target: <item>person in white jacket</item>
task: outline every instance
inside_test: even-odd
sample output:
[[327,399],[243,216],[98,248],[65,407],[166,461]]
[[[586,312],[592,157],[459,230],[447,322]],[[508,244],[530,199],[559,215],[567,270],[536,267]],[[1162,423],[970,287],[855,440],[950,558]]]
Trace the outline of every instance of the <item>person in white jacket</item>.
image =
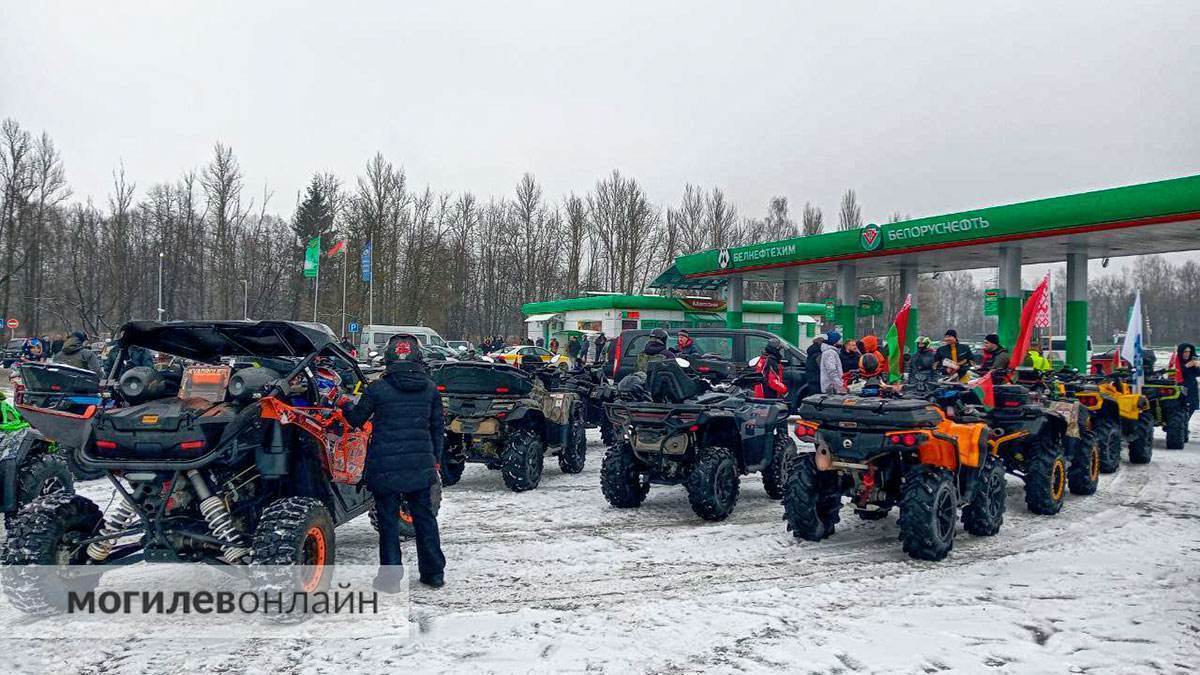
[[841,341],[841,335],[836,331],[830,331],[826,336],[825,342],[821,345],[820,368],[820,384],[822,393],[837,394],[846,394],[846,388],[844,382],[839,345]]

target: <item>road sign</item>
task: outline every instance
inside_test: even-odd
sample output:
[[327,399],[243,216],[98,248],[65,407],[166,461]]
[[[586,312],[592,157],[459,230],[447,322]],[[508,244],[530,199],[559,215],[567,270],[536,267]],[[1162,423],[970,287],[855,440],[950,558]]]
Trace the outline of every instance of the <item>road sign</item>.
[[860,300],[858,304],[858,315],[862,317],[877,316],[883,314],[883,303],[879,300]]
[[360,327],[357,322],[352,322],[348,324],[348,329],[350,333],[355,334],[359,333]]
[[15,329],[19,327],[20,323],[18,319],[14,318],[9,318],[6,322],[6,327],[10,329]]
[[984,290],[984,297],[983,316],[998,316],[998,302],[1001,295],[1002,289],[993,288]]

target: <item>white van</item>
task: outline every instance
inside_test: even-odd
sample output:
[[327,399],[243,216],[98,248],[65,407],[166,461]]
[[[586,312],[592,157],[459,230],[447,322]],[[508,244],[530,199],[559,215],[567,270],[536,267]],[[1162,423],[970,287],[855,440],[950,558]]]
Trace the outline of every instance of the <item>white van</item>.
[[365,325],[360,335],[359,344],[359,358],[365,360],[371,351],[379,352],[392,336],[401,333],[413,335],[424,345],[447,346],[445,341],[437,332],[430,328],[421,326],[381,325]]
[[[1065,363],[1066,353],[1066,335],[1055,335],[1048,338],[1043,337],[1041,343],[1043,356],[1056,366]],[[1093,351],[1092,339],[1088,336],[1086,348],[1087,352],[1087,361],[1090,362]]]

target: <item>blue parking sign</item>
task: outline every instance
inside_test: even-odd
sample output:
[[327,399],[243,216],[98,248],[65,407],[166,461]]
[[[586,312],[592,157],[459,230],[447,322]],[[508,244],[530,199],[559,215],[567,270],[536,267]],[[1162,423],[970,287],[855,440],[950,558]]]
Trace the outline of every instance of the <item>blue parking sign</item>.
[[351,322],[348,327],[349,333],[359,333],[360,327],[357,322]]

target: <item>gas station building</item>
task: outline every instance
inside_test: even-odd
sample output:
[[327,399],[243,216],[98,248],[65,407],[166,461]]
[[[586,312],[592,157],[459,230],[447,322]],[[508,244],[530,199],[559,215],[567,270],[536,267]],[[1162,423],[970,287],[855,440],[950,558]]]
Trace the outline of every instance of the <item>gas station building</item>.
[[[524,304],[521,309],[525,319],[527,337],[531,342],[539,337],[547,341],[556,334],[604,332],[607,336],[614,336],[627,329],[723,327],[728,325],[726,300],[700,296],[673,297],[649,295],[593,294],[580,297]],[[786,333],[783,324],[783,302],[746,301],[739,306],[740,324],[750,328],[758,328],[782,335]],[[824,304],[798,303],[792,316],[793,344],[803,347],[802,338],[814,337],[825,309]]]
[[799,301],[801,283],[835,280],[837,289],[834,322],[846,337],[857,336],[858,278],[899,276],[902,295],[911,294],[909,341],[919,334],[918,274],[997,267],[999,272],[998,331],[1002,344],[1011,347],[1017,335],[1023,299],[1021,272],[1024,264],[1066,262],[1066,362],[1075,368],[1086,369],[1088,334],[1088,260],[1200,249],[1200,175],[1198,175],[928,217],[849,230],[683,255],[651,284],[659,289],[726,290],[725,322],[728,327],[743,327],[751,304],[742,297],[746,280],[783,283],[781,336],[796,344],[799,339],[798,315],[808,311]]

